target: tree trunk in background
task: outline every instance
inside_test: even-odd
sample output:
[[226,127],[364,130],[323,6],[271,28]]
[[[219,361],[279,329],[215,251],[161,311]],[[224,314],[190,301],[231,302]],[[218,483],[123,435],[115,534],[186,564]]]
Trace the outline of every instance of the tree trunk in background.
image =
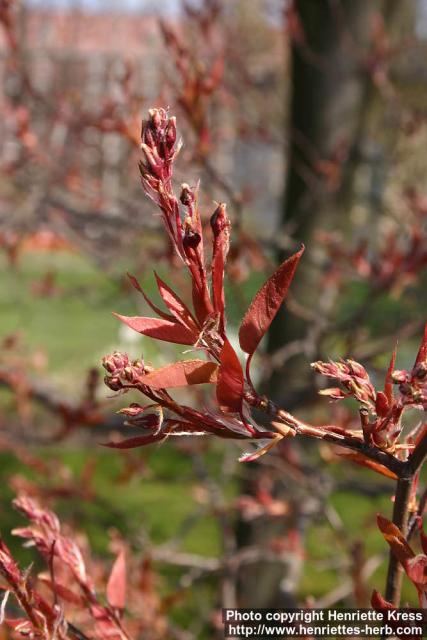
[[[292,286],[292,293],[300,304],[313,308],[322,295],[318,287],[318,274],[313,262],[316,246],[314,231],[322,229],[345,230],[349,224],[349,211],[358,146],[375,93],[371,80],[363,68],[363,60],[368,52],[372,37],[374,15],[379,12],[388,26],[399,4],[396,0],[294,0],[302,29],[304,42],[294,40],[291,50],[291,72],[292,92],[288,126],[289,130],[288,169],[281,216],[282,230],[291,236],[297,245],[305,243],[306,251]],[[286,403],[289,408],[305,399],[301,396],[310,378],[309,359],[316,357],[315,344],[308,346],[307,356],[294,358],[289,366],[273,375],[268,386],[270,396]],[[268,340],[268,352],[273,353],[288,343],[303,338],[306,331],[305,323],[282,307],[270,330]],[[280,263],[289,254],[279,250],[277,258]],[[292,380],[286,372],[292,369]]]
[[[375,93],[369,77],[363,70],[362,61],[369,49],[374,13],[379,11],[388,24],[399,2],[393,0],[294,0],[304,34],[304,44],[293,43],[291,51],[291,74],[292,90],[287,139],[289,143],[287,179],[282,206],[281,229],[295,240],[295,249],[301,243],[306,244],[306,252],[292,286],[292,293],[298,302],[311,308],[322,294],[318,289],[317,274],[312,259],[315,249],[314,231],[321,229],[346,229],[348,222],[348,195],[352,190],[352,157]],[[292,591],[298,583],[300,568],[297,557],[288,574],[282,564],[264,562],[252,565],[242,572],[239,590],[239,605],[249,607],[283,607],[296,605]],[[289,410],[295,405],[304,408],[304,395],[310,387],[310,353],[302,357],[294,358],[272,376],[265,391]],[[300,505],[296,505],[296,515],[291,523],[284,523],[282,519],[263,521],[261,526],[240,522],[238,530],[239,545],[260,544],[278,536],[285,536],[290,526],[299,530],[302,535],[307,519]],[[288,343],[304,337],[306,329],[303,321],[282,308],[270,330],[268,338],[268,350],[271,355]],[[277,258],[280,263],[290,253],[279,251]],[[245,490],[252,492],[249,477]],[[254,470],[251,466],[250,475],[253,480]]]

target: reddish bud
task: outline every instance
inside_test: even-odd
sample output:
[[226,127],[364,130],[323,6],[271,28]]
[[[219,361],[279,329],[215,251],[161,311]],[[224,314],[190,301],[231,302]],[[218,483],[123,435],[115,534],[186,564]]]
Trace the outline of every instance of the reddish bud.
[[391,376],[393,383],[397,384],[401,384],[407,382],[410,378],[410,377],[409,373],[405,370],[395,370],[391,375]]
[[165,117],[165,114],[163,109],[159,109],[153,108],[149,110],[150,122],[150,123],[154,128],[155,129],[159,129],[161,126]]
[[211,227],[215,236],[219,235],[224,229],[224,228],[230,224],[228,217],[226,213],[226,204],[220,203],[216,209],[211,217],[210,221]]
[[201,237],[199,233],[195,232],[190,229],[186,229],[183,241],[184,248],[188,248],[195,249],[197,248],[201,241]]
[[180,199],[181,203],[185,206],[189,206],[190,205],[194,202],[195,198],[193,190],[190,188],[188,184],[184,183],[181,186],[181,190]]
[[104,357],[102,363],[107,372],[104,382],[112,391],[118,391],[122,389],[124,385],[133,384],[137,384],[141,378],[146,372],[143,360],[137,360],[130,362],[127,354],[123,354],[115,351],[113,354]]
[[167,127],[166,125],[165,135],[166,143],[169,149],[171,149],[174,145],[176,141],[176,119],[175,117],[171,117],[168,122]]
[[159,405],[151,405],[143,407],[135,403],[128,407],[120,410],[119,413],[125,414],[129,419],[127,422],[128,425],[146,429],[154,429],[156,433],[160,430],[163,422],[163,408]]

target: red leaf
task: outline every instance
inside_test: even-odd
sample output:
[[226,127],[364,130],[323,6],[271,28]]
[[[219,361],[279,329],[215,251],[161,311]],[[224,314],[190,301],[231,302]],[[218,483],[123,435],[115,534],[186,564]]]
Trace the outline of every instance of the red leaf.
[[387,609],[395,609],[394,605],[391,603],[385,600],[377,590],[373,590],[373,592],[371,598],[371,603],[372,607],[376,610]]
[[393,385],[392,374],[394,370],[395,366],[396,357],[397,351],[397,343],[393,351],[387,372],[385,382],[384,389],[384,393],[388,401],[388,404],[391,405],[393,401],[394,394],[393,393]]
[[198,326],[196,321],[188,308],[185,304],[162,279],[154,272],[160,294],[164,302],[173,315],[177,318],[179,322],[186,326],[191,332],[198,332]]
[[414,368],[418,365],[423,364],[427,365],[427,323],[426,323],[424,328],[424,332],[421,344],[415,361]]
[[62,599],[69,603],[73,604],[77,606],[84,606],[85,602],[82,596],[78,595],[67,587],[57,582],[53,583],[51,580],[42,576],[39,576],[39,580],[48,586],[52,591],[54,593]]
[[125,606],[126,588],[126,559],[124,550],[122,549],[117,556],[107,583],[106,592],[108,603],[114,608],[123,610]]
[[115,313],[114,315],[125,324],[134,330],[144,335],[160,340],[173,343],[189,345],[193,345],[197,340],[198,334],[192,332],[188,329],[180,324],[163,319],[136,316],[132,317],[125,316]]
[[277,435],[263,446],[259,446],[253,451],[242,454],[239,458],[239,462],[251,462],[256,460],[268,452],[278,444],[283,437],[282,435]]
[[376,410],[377,415],[381,417],[385,417],[387,414],[389,410],[389,401],[387,395],[381,391],[378,391],[375,404]]
[[214,235],[212,261],[212,293],[214,309],[220,316],[219,332],[223,335],[225,324],[225,307],[224,284],[224,273],[226,260],[229,249],[230,223],[225,210],[226,204],[219,204],[211,219],[211,225]]
[[147,303],[154,312],[162,318],[166,320],[174,322],[174,319],[172,315],[166,313],[161,309],[154,304],[145,293],[139,283],[137,279],[132,275],[128,273],[127,275],[133,287],[140,293],[141,293]]
[[343,453],[338,453],[339,457],[343,457],[348,459],[361,466],[366,467],[388,478],[397,479],[396,475],[386,467],[366,457],[362,454],[357,452],[347,452]]
[[189,385],[213,383],[217,381],[217,372],[218,366],[214,363],[201,360],[186,360],[188,361],[177,362],[166,366],[144,376],[142,380],[143,384],[155,389],[180,387]]
[[423,554],[419,554],[414,557],[408,560],[405,565],[405,569],[407,574],[409,578],[417,587],[423,590],[427,584],[427,557]]
[[164,439],[167,434],[163,433],[157,433],[159,434],[154,434],[139,436],[127,439],[123,441],[103,443],[103,445],[109,448],[122,449],[130,449],[147,445]]
[[227,412],[241,412],[242,408],[244,384],[244,378],[242,368],[238,358],[234,350],[229,341],[225,339],[220,358],[220,367],[218,373],[217,392],[217,401],[222,411]]
[[427,555],[427,537],[422,530],[420,533],[420,540],[422,549],[425,555]]
[[24,618],[14,618],[16,619],[5,618],[4,620],[5,624],[9,626],[12,629],[17,632],[23,637],[27,636],[32,637],[36,637],[36,631],[34,627],[30,621]]
[[261,288],[255,296],[242,322],[239,333],[239,338],[241,349],[251,356],[255,351],[259,343],[265,334],[278,311],[286,295],[295,273],[296,268],[304,250],[304,246],[298,252],[283,262],[282,264]]
[[391,548],[394,554],[403,565],[408,559],[409,559],[414,557],[414,553],[407,543],[405,538],[397,526],[387,519],[379,515],[378,514],[377,519],[378,526],[388,544]]

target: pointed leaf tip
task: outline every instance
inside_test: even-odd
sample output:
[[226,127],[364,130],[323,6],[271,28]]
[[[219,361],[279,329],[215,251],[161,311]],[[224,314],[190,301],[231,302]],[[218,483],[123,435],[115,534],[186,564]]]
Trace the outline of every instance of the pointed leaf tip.
[[108,602],[111,607],[122,610],[125,606],[126,590],[126,559],[124,550],[122,549],[117,556],[107,583],[106,593]]
[[229,413],[236,412],[240,413],[242,409],[244,385],[244,380],[243,371],[238,357],[229,341],[225,339],[220,358],[220,365],[218,373],[217,392],[217,401],[222,411]]
[[160,318],[155,318],[136,316],[129,317],[114,312],[113,314],[122,322],[137,332],[156,339],[172,343],[189,345],[193,345],[197,340],[198,334],[175,322]]
[[306,248],[302,245],[301,249],[282,263],[278,269],[274,272],[257,293],[251,303],[243,319],[239,332],[239,340],[242,350],[251,356],[255,351],[277,313],[286,296],[300,259],[305,249]]

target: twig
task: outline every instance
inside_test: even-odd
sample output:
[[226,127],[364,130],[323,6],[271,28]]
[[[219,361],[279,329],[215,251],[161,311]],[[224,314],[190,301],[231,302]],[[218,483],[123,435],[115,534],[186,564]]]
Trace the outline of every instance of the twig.
[[[404,536],[409,536],[411,532],[408,528],[409,508],[413,481],[415,475],[422,465],[427,456],[427,437],[425,434],[409,457],[401,472],[397,483],[394,507],[393,512],[393,522],[400,530]],[[399,561],[390,549],[385,598],[396,606],[400,604],[401,587],[403,574],[403,570]]]
[[[407,532],[409,509],[409,501],[411,493],[412,483],[413,477],[409,478],[399,478],[397,483],[393,513],[393,522],[401,531],[405,537]],[[386,600],[398,606],[400,602],[401,589],[403,574],[403,569],[400,562],[390,548],[388,569],[386,583],[386,591],[385,596]]]

